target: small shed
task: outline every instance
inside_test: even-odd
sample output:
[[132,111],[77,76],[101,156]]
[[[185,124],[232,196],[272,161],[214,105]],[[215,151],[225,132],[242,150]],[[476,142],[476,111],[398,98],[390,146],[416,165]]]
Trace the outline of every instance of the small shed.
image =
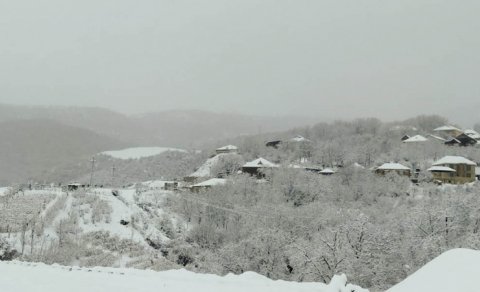
[[282,143],[282,140],[272,140],[274,141],[269,141],[266,143],[266,147],[268,147],[278,149]]
[[409,138],[403,141],[405,143],[418,143],[427,142],[428,140],[427,138],[421,135],[416,135],[414,136]]
[[322,170],[319,172],[322,176],[323,175],[327,176],[335,174],[335,171],[333,169],[329,168],[326,168]]
[[86,188],[84,187],[86,186],[79,183],[71,183],[67,185],[67,190],[70,191],[76,191],[82,188]]
[[237,153],[238,151],[238,147],[233,145],[227,145],[216,149],[216,153],[218,154],[233,153]]

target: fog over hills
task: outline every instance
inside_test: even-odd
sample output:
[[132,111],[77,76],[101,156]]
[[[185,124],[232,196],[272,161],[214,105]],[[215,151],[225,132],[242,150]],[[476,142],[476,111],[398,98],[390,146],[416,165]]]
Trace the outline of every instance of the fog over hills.
[[99,134],[103,135],[138,146],[163,146],[187,148],[198,148],[204,143],[223,138],[229,138],[244,134],[256,134],[260,132],[267,132],[285,130],[293,127],[311,124],[318,120],[307,117],[282,116],[274,117],[265,117],[236,114],[226,114],[201,111],[169,111],[130,116],[115,112],[107,109],[87,107],[52,107],[30,106],[19,106],[0,104],[0,121],[19,119],[43,119],[48,118],[69,126],[84,128]]
[[284,117],[258,117],[230,114],[222,114],[200,111],[173,111],[130,116],[101,108],[81,107],[61,107],[17,106],[1,104],[0,109],[0,133],[3,138],[0,142],[0,184],[7,184],[25,182],[30,179],[51,179],[51,173],[57,173],[54,169],[72,169],[74,165],[89,166],[86,162],[91,156],[103,151],[120,149],[132,146],[166,146],[190,149],[197,149],[212,142],[243,135],[285,130],[293,127],[311,124],[313,120],[306,118]]
[[55,121],[43,119],[31,119],[29,120],[18,120],[4,121],[0,123],[0,164],[0,184],[7,185],[13,183],[24,183],[33,178],[37,178],[54,168],[81,160],[87,160],[92,154],[106,149],[123,147],[129,144],[95,133],[89,130],[65,125]]

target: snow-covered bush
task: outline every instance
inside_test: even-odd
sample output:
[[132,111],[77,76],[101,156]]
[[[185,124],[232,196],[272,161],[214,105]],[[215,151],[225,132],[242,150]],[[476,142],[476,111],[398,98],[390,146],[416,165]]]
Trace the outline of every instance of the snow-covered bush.
[[18,252],[14,249],[11,246],[7,241],[6,239],[0,237],[0,261],[10,261],[14,259],[18,256]]

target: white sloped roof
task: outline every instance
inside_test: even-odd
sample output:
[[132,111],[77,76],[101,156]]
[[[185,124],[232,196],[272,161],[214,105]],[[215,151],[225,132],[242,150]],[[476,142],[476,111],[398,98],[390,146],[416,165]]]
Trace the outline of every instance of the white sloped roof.
[[409,170],[411,169],[401,164],[397,163],[392,163],[392,162],[390,163],[385,163],[376,169],[383,170]]
[[477,132],[477,131],[470,129],[465,130],[464,132],[466,135],[478,140],[479,138],[480,140],[480,133]]
[[228,145],[215,149],[220,151],[225,150],[238,150],[238,147],[233,145]]
[[432,166],[432,167],[427,170],[427,171],[434,172],[455,172],[457,171],[449,167],[441,166]]
[[330,168],[326,168],[321,171],[319,172],[322,174],[333,174],[336,172]]
[[226,179],[218,178],[213,178],[206,181],[202,182],[198,184],[193,185],[193,187],[204,187],[211,186],[222,185],[226,184]]
[[411,143],[420,142],[424,142],[428,141],[428,139],[421,135],[416,135],[414,136],[409,138],[403,141],[405,143]]
[[444,141],[443,142],[447,140],[443,138],[432,134],[429,134],[428,136],[438,140],[440,141]]
[[297,142],[301,142],[310,141],[310,140],[305,138],[305,137],[298,135],[297,136],[291,139],[291,141]]
[[461,131],[461,130],[453,126],[449,125],[444,125],[446,126],[437,127],[439,128],[434,129],[434,131]]
[[279,166],[263,158],[259,158],[252,161],[246,163],[243,167],[252,167],[257,168],[261,167],[270,168],[278,167]]
[[433,163],[434,166],[449,164],[458,164],[477,165],[476,163],[463,157],[459,156],[446,156]]

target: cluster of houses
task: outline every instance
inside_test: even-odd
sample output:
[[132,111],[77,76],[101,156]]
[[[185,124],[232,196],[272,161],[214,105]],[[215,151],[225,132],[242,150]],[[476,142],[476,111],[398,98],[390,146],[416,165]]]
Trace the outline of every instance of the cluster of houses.
[[[434,181],[438,183],[459,184],[464,184],[473,182],[480,178],[480,169],[476,163],[464,157],[458,156],[446,156],[436,161],[435,161],[427,171],[431,173]],[[375,169],[375,172],[380,175],[385,175],[389,173],[395,173],[402,176],[410,177],[414,181],[417,176],[415,176],[418,172],[412,174],[412,169],[399,163],[386,163]]]
[[[458,184],[470,183],[480,179],[480,169],[475,162],[460,156],[445,156],[432,164],[432,166],[426,170],[431,173],[435,182],[441,183]],[[420,135],[411,136],[406,135],[402,137],[403,143],[412,144],[420,144],[431,140],[440,142],[448,146],[461,146],[466,147],[473,146],[480,147],[480,134],[476,131],[471,129],[463,130],[450,125],[446,125],[434,129],[435,134],[431,134],[427,137]],[[412,174],[412,169],[398,163],[387,163],[374,170],[379,174],[385,174],[390,172],[394,172],[400,175],[411,177],[415,180],[420,170],[416,169]]]
[[[445,156],[432,164],[426,171],[431,173],[434,182],[441,184],[464,184],[473,182],[480,179],[480,169],[475,162],[460,156]],[[435,134],[428,135],[428,138],[422,135],[408,136],[404,136],[401,140],[405,143],[422,143],[432,140],[441,142],[447,145],[470,146],[480,146],[480,134],[473,130],[461,130],[452,126],[442,126],[434,130]],[[223,177],[212,177],[210,171],[213,165],[224,155],[238,155],[238,147],[232,145],[229,145],[216,149],[216,155],[205,162],[205,164],[192,174],[184,178],[184,182],[188,184],[191,190],[196,191],[203,189],[225,184],[228,181]],[[390,162],[371,169],[378,175],[385,175],[389,173],[395,173],[401,176],[409,177],[414,182],[418,181],[419,174],[421,170],[412,168],[395,162]],[[264,178],[265,172],[270,169],[275,169],[282,166],[260,157],[252,161],[245,163],[239,172],[251,175],[260,179]],[[333,175],[336,171],[331,168],[327,168],[311,166],[306,166],[303,164],[291,164],[285,167],[314,172],[323,175]],[[266,143],[266,147],[278,148],[285,143],[310,143],[311,141],[301,136],[297,136],[293,138],[285,141],[279,140],[274,140]],[[364,168],[364,167],[356,163],[356,166]]]
[[420,135],[411,136],[407,135],[403,136],[402,139],[403,143],[418,143],[427,142],[431,139],[442,143],[449,146],[475,146],[480,147],[480,133],[472,129],[462,130],[450,125],[446,125],[434,129],[435,134],[429,134],[428,138],[424,136]]

